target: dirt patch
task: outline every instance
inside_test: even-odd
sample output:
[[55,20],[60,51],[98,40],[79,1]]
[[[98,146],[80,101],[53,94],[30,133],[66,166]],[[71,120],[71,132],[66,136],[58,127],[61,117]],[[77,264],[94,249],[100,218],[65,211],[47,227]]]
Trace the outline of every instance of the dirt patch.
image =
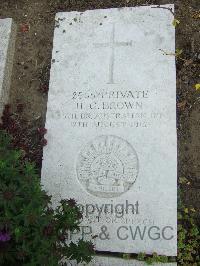
[[17,34],[15,58],[12,81],[11,94],[10,100],[13,107],[13,111],[17,112],[19,105],[23,107],[22,117],[27,121],[29,133],[33,136],[33,141],[32,146],[37,145],[38,138],[34,138],[38,127],[44,127],[47,100],[49,75],[51,56],[55,13],[59,11],[70,11],[75,10],[82,11],[88,9],[130,6],[175,3],[176,11],[176,17],[180,22],[176,31],[176,47],[183,50],[181,58],[177,60],[177,106],[178,120],[177,124],[178,132],[178,172],[179,176],[188,178],[191,184],[185,187],[185,198],[188,204],[194,205],[199,211],[200,169],[200,92],[194,90],[194,85],[200,82],[200,37],[199,33],[200,23],[200,4],[199,0],[180,0],[176,1],[154,0],[93,0],[13,0],[5,0],[0,2],[0,17],[13,17],[16,23],[18,31]]

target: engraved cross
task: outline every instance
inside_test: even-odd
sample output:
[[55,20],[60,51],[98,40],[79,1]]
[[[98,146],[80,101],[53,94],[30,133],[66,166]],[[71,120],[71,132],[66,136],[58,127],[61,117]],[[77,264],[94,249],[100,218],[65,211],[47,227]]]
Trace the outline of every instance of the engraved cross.
[[115,24],[113,24],[112,31],[111,35],[110,42],[106,43],[95,43],[94,45],[96,48],[107,47],[111,48],[110,62],[109,65],[109,80],[108,84],[114,84],[114,69],[115,53],[115,49],[116,47],[127,46],[132,46],[132,41],[126,42],[119,42],[115,41]]

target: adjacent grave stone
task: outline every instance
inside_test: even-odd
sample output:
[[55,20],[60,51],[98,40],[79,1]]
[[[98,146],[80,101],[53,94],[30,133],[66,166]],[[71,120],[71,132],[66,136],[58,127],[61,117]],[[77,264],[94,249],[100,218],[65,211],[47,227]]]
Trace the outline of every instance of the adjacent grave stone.
[[4,106],[8,101],[10,85],[12,69],[13,61],[14,49],[15,37],[16,35],[15,26],[12,19],[8,18],[9,19],[0,19],[0,115],[1,117]]
[[177,159],[176,118],[176,86],[175,59],[172,55],[175,51],[175,31],[172,25],[173,17],[173,5],[166,5],[159,8],[154,6],[87,11],[83,12],[57,13],[50,84],[46,122],[48,144],[44,151],[44,159],[42,173],[42,182],[48,192],[53,195],[55,205],[61,198],[76,198],[84,215],[80,233],[70,236],[69,240],[80,237],[87,239],[96,236],[94,240],[97,250],[102,251],[133,253],[145,252],[150,254],[154,252],[165,255],[176,256],[177,252],[177,238],[176,234],[177,214]]

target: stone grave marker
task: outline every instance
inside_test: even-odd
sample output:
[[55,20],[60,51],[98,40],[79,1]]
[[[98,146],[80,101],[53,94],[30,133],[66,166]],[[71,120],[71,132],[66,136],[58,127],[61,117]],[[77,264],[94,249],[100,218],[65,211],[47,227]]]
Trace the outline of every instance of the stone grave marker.
[[96,236],[93,240],[98,251],[105,251],[127,253],[137,253],[144,252],[149,254],[156,253],[169,256],[176,256],[177,252],[177,141],[176,132],[176,84],[175,57],[167,54],[175,54],[175,30],[172,24],[173,18],[173,5],[167,5],[159,7],[151,6],[97,10],[81,12],[57,13],[56,21],[51,73],[46,122],[48,144],[44,149],[42,176],[42,183],[47,191],[53,195],[54,205],[62,198],[72,198],[76,199],[84,216],[80,232],[69,237],[69,240],[78,238],[91,239],[91,235]]
[[12,70],[14,51],[15,38],[16,36],[15,26],[12,19],[10,18],[6,18],[8,19],[0,19],[0,117],[2,114],[2,112],[5,104],[8,102],[10,85]]

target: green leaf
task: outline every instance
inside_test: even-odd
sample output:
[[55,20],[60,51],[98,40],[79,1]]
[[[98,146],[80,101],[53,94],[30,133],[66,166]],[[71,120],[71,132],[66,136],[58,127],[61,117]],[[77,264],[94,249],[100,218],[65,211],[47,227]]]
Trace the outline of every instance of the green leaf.
[[175,56],[178,57],[183,53],[183,50],[181,49],[176,49]]
[[200,90],[200,84],[199,83],[195,85],[195,89],[198,90]]
[[174,19],[172,23],[173,26],[175,27],[180,24],[180,21],[178,19]]

